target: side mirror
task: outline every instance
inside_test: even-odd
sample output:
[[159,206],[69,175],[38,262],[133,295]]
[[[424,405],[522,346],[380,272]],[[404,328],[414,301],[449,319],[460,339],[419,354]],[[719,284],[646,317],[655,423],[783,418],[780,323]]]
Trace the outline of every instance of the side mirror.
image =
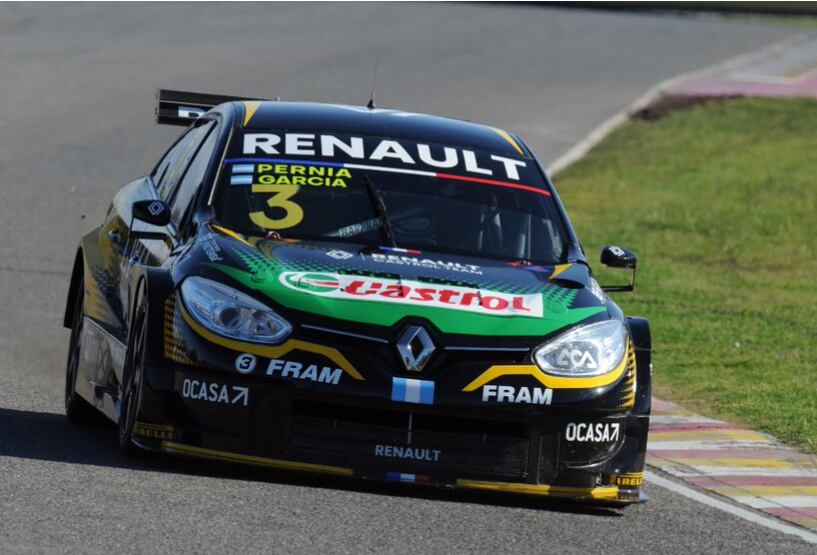
[[612,285],[602,286],[603,290],[609,292],[626,292],[634,290],[635,280],[635,274],[637,262],[637,254],[627,249],[612,245],[606,245],[601,249],[600,262],[604,265],[611,268],[632,269],[632,276],[629,284],[619,285]]
[[602,248],[600,260],[603,265],[614,268],[630,268],[635,269],[637,261],[637,254],[627,249],[612,245],[607,245]]
[[169,206],[164,202],[160,200],[145,200],[134,202],[132,206],[132,215],[133,219],[142,221],[155,226],[165,226],[170,223],[171,215]]

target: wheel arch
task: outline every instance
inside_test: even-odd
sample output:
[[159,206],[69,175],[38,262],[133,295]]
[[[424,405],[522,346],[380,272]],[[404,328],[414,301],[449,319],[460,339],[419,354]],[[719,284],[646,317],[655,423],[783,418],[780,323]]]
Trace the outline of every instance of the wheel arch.
[[642,317],[627,317],[627,322],[635,350],[637,379],[636,395],[633,412],[639,414],[649,414],[651,410],[652,340],[649,320]]
[[84,274],[84,255],[81,245],[77,250],[74,261],[68,289],[63,321],[63,327],[68,328],[72,327],[77,294],[79,285]]

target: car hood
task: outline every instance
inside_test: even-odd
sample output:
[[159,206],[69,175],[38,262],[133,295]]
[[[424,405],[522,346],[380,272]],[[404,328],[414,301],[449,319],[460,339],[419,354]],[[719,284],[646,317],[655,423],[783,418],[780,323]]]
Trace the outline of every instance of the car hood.
[[444,333],[489,336],[542,336],[606,312],[606,298],[584,264],[565,264],[553,266],[535,266],[431,252],[386,248],[362,250],[361,245],[332,242],[277,240],[247,237],[213,225],[199,236],[200,260],[211,275],[229,276],[244,286],[288,309],[361,324],[391,326],[408,317],[425,319]]

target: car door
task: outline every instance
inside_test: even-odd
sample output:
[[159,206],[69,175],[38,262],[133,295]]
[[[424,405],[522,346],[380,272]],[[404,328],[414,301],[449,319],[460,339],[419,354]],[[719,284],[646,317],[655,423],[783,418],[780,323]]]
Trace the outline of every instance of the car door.
[[114,197],[98,236],[98,267],[92,260],[95,253],[85,253],[92,267],[91,271],[99,287],[98,312],[96,316],[107,330],[122,341],[126,341],[127,332],[126,325],[131,292],[128,277],[134,264],[161,265],[170,253],[177,232],[172,224],[166,227],[167,240],[130,240],[131,229],[143,230],[151,226],[132,219],[132,206],[135,201],[157,199],[168,200],[183,179],[186,170],[212,128],[206,121],[193,126],[178,139],[148,176],[132,181],[119,190]]

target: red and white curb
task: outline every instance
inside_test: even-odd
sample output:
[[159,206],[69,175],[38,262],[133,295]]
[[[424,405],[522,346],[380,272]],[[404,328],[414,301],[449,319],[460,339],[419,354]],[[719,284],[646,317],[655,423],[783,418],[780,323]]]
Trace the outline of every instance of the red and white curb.
[[676,404],[654,399],[648,447],[648,464],[686,483],[727,498],[761,512],[811,530],[817,530],[817,456],[805,454],[783,444],[769,435],[726,422],[705,417],[682,408]]

